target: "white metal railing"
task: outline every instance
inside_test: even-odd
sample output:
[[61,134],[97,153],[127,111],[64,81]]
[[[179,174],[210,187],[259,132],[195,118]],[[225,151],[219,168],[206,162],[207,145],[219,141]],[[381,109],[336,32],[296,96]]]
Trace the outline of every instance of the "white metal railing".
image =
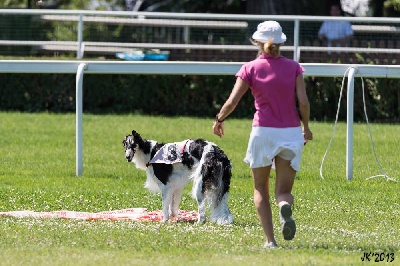
[[[83,79],[84,74],[170,74],[223,75],[233,75],[238,71],[242,64],[238,62],[234,63],[230,62],[127,62],[93,61],[42,61],[34,60],[30,61],[14,60],[4,60],[0,62],[0,73],[76,73],[76,175],[83,175],[83,148],[82,103]],[[347,125],[346,158],[346,176],[347,180],[351,180],[353,176],[353,121],[354,81],[354,77],[360,76],[365,77],[390,78],[400,78],[400,66],[376,65],[356,65],[334,64],[312,64],[301,64],[305,69],[304,76],[342,77],[347,73],[348,80],[347,93]]]
[[[366,48],[357,47],[335,48],[308,46],[299,46],[300,28],[308,22],[321,22],[325,20],[335,20],[348,21],[354,24],[359,23],[369,24],[373,23],[382,25],[352,25],[355,31],[377,33],[391,33],[396,34],[400,32],[399,26],[387,26],[395,24],[400,25],[400,18],[353,17],[308,16],[269,15],[219,14],[181,13],[147,12],[115,11],[62,10],[22,9],[1,9],[0,14],[31,15],[36,15],[48,20],[59,21],[68,20],[77,22],[77,42],[44,42],[23,41],[24,45],[46,45],[53,48],[62,50],[57,44],[65,45],[64,49],[71,51],[76,51],[78,60],[82,58],[85,50],[103,50],[107,47],[134,48],[159,48],[168,46],[168,49],[229,49],[244,50],[255,49],[248,45],[189,45],[190,27],[220,28],[247,28],[247,21],[255,21],[272,20],[293,22],[293,46],[288,46],[283,48],[284,51],[293,51],[293,59],[298,61],[302,51],[338,51],[379,53],[400,54],[400,49]],[[169,46],[164,43],[145,43],[86,42],[83,37],[83,32],[84,24],[89,22],[94,23],[106,22],[111,23],[128,23],[140,25],[176,26],[183,27],[185,44],[174,44]],[[22,45],[21,41],[4,40],[0,40],[0,45]]]

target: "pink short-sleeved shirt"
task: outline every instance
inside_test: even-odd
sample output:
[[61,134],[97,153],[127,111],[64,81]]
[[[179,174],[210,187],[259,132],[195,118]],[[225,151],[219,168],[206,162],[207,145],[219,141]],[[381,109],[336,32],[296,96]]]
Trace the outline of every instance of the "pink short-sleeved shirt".
[[305,71],[298,62],[286,58],[282,56],[275,58],[269,55],[263,54],[256,59],[245,64],[241,68],[235,75],[245,81],[251,89],[252,94],[254,98],[254,104],[256,111],[253,120],[253,126],[272,127],[276,128],[297,127],[301,125],[299,115],[296,106],[296,78]]

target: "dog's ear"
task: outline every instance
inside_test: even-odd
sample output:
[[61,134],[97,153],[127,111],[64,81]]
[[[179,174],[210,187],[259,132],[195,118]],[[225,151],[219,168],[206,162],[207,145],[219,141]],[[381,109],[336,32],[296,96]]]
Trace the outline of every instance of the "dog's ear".
[[134,138],[135,139],[141,139],[141,137],[139,133],[138,133],[134,130],[132,130],[132,135]]
[[136,142],[139,146],[140,147],[142,148],[144,144],[145,140],[141,137],[141,135],[134,130],[132,130],[132,134],[135,144]]

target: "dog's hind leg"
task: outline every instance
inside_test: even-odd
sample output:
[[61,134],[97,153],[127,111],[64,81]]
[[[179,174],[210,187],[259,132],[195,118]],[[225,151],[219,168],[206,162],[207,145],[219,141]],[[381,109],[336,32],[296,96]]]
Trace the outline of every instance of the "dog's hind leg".
[[198,206],[198,219],[197,223],[201,224],[205,222],[206,218],[206,202],[205,195],[203,191],[203,184],[202,173],[201,174],[202,168],[203,167],[199,166],[191,177],[192,181],[193,179],[192,196],[195,200],[196,199]]
[[194,185],[192,191],[192,193],[197,202],[198,206],[198,223],[200,224],[205,222],[206,218],[206,199],[204,194],[202,191],[202,181],[201,179],[199,180],[195,180]]
[[206,218],[206,201],[203,193],[201,193],[201,190],[200,190],[196,198],[198,206],[198,223],[200,224],[205,222]]
[[216,198],[215,195],[218,194],[214,192],[214,197],[210,197],[212,202],[211,201],[210,210],[210,219],[212,222],[216,222],[218,224],[224,224],[222,225],[231,224],[233,221],[233,217],[229,209],[228,204],[228,199],[229,193],[225,193],[222,197],[223,198]]

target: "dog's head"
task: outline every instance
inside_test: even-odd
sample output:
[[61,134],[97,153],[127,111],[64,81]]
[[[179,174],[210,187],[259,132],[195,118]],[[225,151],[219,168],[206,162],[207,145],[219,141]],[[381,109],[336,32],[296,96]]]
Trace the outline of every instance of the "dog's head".
[[123,139],[122,144],[125,150],[125,157],[128,162],[131,162],[136,152],[139,147],[140,143],[143,142],[143,141],[140,135],[134,130],[132,131],[132,135],[128,135]]

